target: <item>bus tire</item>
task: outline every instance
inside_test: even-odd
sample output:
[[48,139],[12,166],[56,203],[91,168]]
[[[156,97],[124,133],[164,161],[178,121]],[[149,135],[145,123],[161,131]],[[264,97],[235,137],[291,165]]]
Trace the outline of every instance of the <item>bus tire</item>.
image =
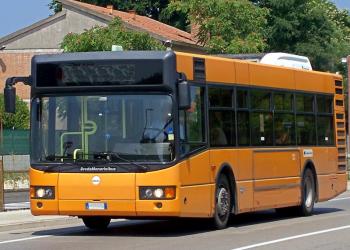
[[308,216],[312,215],[316,198],[316,182],[315,177],[311,169],[307,168],[304,172],[302,179],[301,188],[301,205],[297,207],[296,206],[296,211],[297,215],[304,216]]
[[87,228],[94,230],[103,230],[107,228],[110,223],[111,219],[112,218],[101,216],[88,216],[86,217],[82,217],[83,222]]
[[213,219],[213,224],[214,228],[219,230],[222,229],[226,228],[230,217],[232,204],[231,203],[231,194],[232,196],[231,191],[228,179],[225,175],[220,175],[216,186],[215,197],[215,207]]

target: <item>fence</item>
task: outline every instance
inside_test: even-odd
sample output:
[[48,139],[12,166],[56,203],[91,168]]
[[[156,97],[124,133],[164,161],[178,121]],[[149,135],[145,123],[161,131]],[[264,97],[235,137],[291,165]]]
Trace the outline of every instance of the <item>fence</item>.
[[0,136],[0,157],[2,161],[3,165],[3,170],[6,172],[24,172],[28,171],[30,162],[29,159],[29,130],[4,129]]
[[4,129],[2,133],[2,135],[0,135],[0,155],[4,156],[5,155],[29,155],[29,130],[20,130]]

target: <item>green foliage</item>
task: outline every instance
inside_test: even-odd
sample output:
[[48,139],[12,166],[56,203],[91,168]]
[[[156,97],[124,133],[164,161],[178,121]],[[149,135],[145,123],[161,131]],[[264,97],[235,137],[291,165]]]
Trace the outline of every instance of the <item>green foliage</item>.
[[158,20],[159,15],[164,8],[168,5],[169,1],[170,0],[140,0],[136,1],[132,0],[81,0],[81,2],[83,2],[91,4],[100,6],[105,7],[108,5],[113,5],[114,9],[122,11],[135,10],[138,14],[150,17],[154,19]]
[[186,0],[182,1],[174,1],[170,3],[166,12],[169,18],[173,13],[187,13],[191,23],[199,26],[199,30],[197,37],[200,43],[207,47],[209,53],[254,53],[263,51],[266,46],[265,39],[265,33],[266,17],[268,13],[267,8],[258,8],[247,0]]
[[55,14],[56,13],[57,13],[61,11],[62,9],[62,4],[56,0],[52,0],[48,5],[50,10],[53,10]]
[[64,38],[61,44],[61,48],[66,52],[75,52],[98,51],[110,51],[113,44],[114,45],[121,45],[124,50],[161,50],[165,48],[160,42],[153,38],[147,33],[130,31],[123,27],[120,19],[116,18],[106,27],[95,27],[80,34],[68,33]]
[[[345,67],[340,62],[340,58],[350,55],[350,16],[348,11],[338,9],[330,0],[180,0],[144,0],[140,1],[122,0],[80,0],[84,2],[104,6],[113,4],[114,8],[122,11],[135,10],[139,14],[148,16],[186,31],[190,31],[190,24],[199,25],[198,41],[205,46],[210,53],[246,53],[269,52],[285,52],[308,56],[311,60],[314,68],[318,70],[345,73]],[[126,49],[132,49],[148,42],[146,36],[139,35],[139,44],[129,36],[124,35],[119,39],[112,37],[111,32],[102,32],[99,27],[86,32],[85,36],[92,38],[90,42],[82,36],[78,40],[78,35],[70,34],[66,37],[64,43],[74,47],[76,51],[99,50],[110,50],[111,39],[117,45],[121,39],[127,44]],[[60,6],[56,0],[52,0],[50,7],[58,11]],[[106,42],[102,41],[107,38]]]
[[3,129],[12,129],[13,127],[16,129],[28,129],[29,127],[29,110],[27,104],[17,96],[16,97],[16,110],[15,114],[9,114],[4,112],[4,95],[0,93],[0,119],[2,119]]
[[169,5],[160,13],[159,20],[164,23],[168,24],[177,28],[185,31],[190,32],[190,28],[189,11],[190,13],[189,5],[185,4],[181,1],[171,1]]
[[350,17],[347,11],[337,9],[335,5],[327,0],[261,0],[253,1],[254,3],[261,7],[267,8],[271,11],[268,17],[268,34],[267,38],[268,47],[267,51],[278,51],[297,54],[304,55],[309,57],[315,69],[326,71],[336,71],[340,69],[340,58],[350,54]]

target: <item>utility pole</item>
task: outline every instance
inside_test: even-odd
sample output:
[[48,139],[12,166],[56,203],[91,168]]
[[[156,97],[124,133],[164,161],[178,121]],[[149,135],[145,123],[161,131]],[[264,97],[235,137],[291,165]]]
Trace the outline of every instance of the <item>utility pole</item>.
[[[347,119],[346,121],[348,125],[346,136],[347,140],[347,159],[349,159],[350,157],[350,136],[350,115],[349,117],[350,111],[350,69],[349,71],[350,63],[350,55],[343,61],[346,63],[347,73],[347,99],[348,97],[347,104],[347,113],[346,115]],[[346,96],[344,96],[345,101],[346,100]],[[345,94],[345,91],[344,92]]]
[[[3,132],[3,117],[0,117],[0,137],[1,147],[0,164],[0,212],[4,211],[4,174],[3,159],[2,152],[3,146],[2,148]],[[4,50],[5,48],[5,46],[0,46],[0,51]]]
[[4,157],[0,156],[0,212],[4,211],[4,173],[3,162],[3,158]]

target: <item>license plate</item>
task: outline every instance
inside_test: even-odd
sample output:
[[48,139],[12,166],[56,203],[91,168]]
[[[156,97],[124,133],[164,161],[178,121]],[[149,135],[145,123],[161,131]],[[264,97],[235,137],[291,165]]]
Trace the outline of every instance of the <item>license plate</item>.
[[86,209],[89,210],[106,210],[107,208],[107,203],[95,202],[91,203],[89,202],[87,203],[86,204]]

